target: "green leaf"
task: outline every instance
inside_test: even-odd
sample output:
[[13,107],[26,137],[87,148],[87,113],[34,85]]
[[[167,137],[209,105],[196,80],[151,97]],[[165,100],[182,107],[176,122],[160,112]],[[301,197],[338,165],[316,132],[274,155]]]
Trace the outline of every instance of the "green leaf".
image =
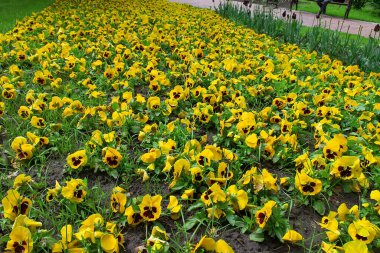
[[276,153],[272,160],[274,162],[272,163],[277,163],[280,159],[282,155],[282,149],[281,151]]
[[356,112],[357,111],[365,111],[366,110],[365,105],[361,104],[355,107]]
[[195,209],[202,208],[203,207],[203,203],[202,202],[198,202],[190,206],[187,210],[188,211],[193,211]]
[[0,243],[3,244],[4,243],[5,244],[8,240],[9,242],[10,237],[9,239],[9,235],[7,235],[3,234],[5,235],[0,238]]
[[246,224],[245,222],[238,220],[237,222],[235,219],[235,227],[239,227],[240,228],[245,229],[245,231],[249,229],[249,224]]
[[283,242],[282,236],[283,237],[282,231],[278,230],[275,230],[275,234],[278,239],[282,242]]
[[228,215],[227,214],[226,218],[229,223],[233,226],[235,225],[236,221],[236,215],[232,214]]
[[350,183],[344,182],[343,181],[341,185],[343,189],[344,194],[345,193],[349,193],[352,192],[351,186]]
[[199,220],[197,218],[193,217],[189,218],[186,222],[185,221],[184,228],[186,231],[189,230],[194,227],[198,222],[199,224]]
[[140,130],[140,127],[138,126],[132,126],[131,129],[131,133],[136,134],[138,134]]
[[325,208],[325,204],[322,202],[324,201],[318,200],[313,203],[313,207],[316,212],[321,215],[324,215],[326,210]]
[[215,113],[211,118],[211,122],[212,122],[216,125],[218,125],[219,122],[218,117]]
[[115,111],[118,109],[119,109],[119,107],[118,103],[114,102],[114,104],[113,102],[111,106],[114,112]]
[[253,233],[249,235],[250,240],[257,242],[263,242],[264,240],[264,235],[263,231],[259,230],[258,230]]
[[177,182],[174,187],[171,188],[172,191],[177,191],[183,189],[186,185],[182,182]]
[[118,178],[119,174],[117,170],[113,169],[114,170],[109,170],[108,173],[109,175],[116,179]]

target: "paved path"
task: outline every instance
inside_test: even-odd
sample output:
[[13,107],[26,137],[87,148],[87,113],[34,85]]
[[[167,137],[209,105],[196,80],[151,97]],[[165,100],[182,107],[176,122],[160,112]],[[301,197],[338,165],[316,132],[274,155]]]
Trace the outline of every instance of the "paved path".
[[[320,26],[334,30],[339,30],[343,32],[347,32],[353,34],[360,34],[365,37],[370,37],[368,36],[379,38],[380,36],[380,32],[375,33],[373,30],[377,23],[372,22],[368,22],[356,20],[351,20],[349,19],[345,20],[342,18],[333,17],[322,15],[320,19],[316,19],[316,14],[306,12],[302,11],[294,11],[293,9],[292,13],[296,13],[297,18],[303,25],[311,27],[320,25]],[[206,0],[168,0],[171,2],[183,3],[202,8],[212,9],[219,4],[220,0]],[[289,9],[281,8],[277,8],[272,10],[278,18],[283,18],[282,14],[285,10],[288,14],[290,11]],[[253,4],[251,8],[262,8],[262,5]],[[241,2],[237,2],[234,4],[242,4]]]

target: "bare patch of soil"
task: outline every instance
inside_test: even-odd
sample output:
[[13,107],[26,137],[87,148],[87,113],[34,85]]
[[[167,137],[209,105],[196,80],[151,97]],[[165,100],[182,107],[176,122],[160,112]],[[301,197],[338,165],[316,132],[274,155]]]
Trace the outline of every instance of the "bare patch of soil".
[[[314,211],[312,207],[308,206],[300,206],[292,209],[289,219],[291,224],[292,228],[301,234],[304,238],[304,244],[307,249],[314,246],[319,247],[322,240],[322,230],[318,223],[322,218],[319,214]],[[302,250],[297,252],[303,252]]]
[[62,159],[57,159],[55,160],[48,160],[46,164],[45,171],[42,171],[42,173],[46,175],[46,180],[48,184],[54,186],[54,182],[57,180],[58,181],[62,180],[64,178],[65,168],[66,161],[65,161]]
[[126,226],[125,232],[124,230],[123,233],[125,239],[124,246],[124,250],[122,250],[122,252],[129,253],[136,253],[135,248],[140,246],[144,246],[146,237],[146,231],[145,227],[141,224],[135,227],[130,226]]
[[[150,180],[146,182],[142,182],[142,178],[133,177],[127,184],[126,190],[130,193],[132,197],[141,196],[143,196],[147,194],[153,195],[160,194],[163,196],[168,195],[170,192],[167,184],[161,181],[159,181],[155,182],[154,180]],[[154,189],[154,191],[151,190]]]
[[334,194],[330,197],[328,201],[329,201],[330,209],[336,211],[340,204],[345,203],[346,203],[349,208],[354,205],[359,205],[359,199],[360,195],[357,193],[349,192],[351,193],[345,193],[341,187],[336,187],[334,190]]
[[266,235],[265,240],[261,243],[256,242],[249,239],[249,234],[243,234],[238,230],[234,230],[232,231],[227,231],[221,234],[221,239],[225,240],[234,250],[234,252],[239,253],[253,252],[264,253],[281,253],[290,252],[294,253],[303,252],[302,248],[297,246],[284,244],[278,240],[270,237]]

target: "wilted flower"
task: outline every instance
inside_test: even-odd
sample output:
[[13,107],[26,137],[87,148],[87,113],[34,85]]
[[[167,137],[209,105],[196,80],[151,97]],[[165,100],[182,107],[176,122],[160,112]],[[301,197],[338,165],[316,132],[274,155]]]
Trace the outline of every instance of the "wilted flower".
[[272,209],[276,204],[276,202],[271,200],[264,204],[263,208],[257,211],[255,215],[256,222],[259,226],[260,228],[264,228],[267,222],[271,216],[272,214]]
[[301,234],[294,230],[288,230],[282,238],[285,242],[286,241],[293,243],[303,240],[303,236]]
[[42,223],[29,218],[25,215],[20,214],[20,215],[16,217],[15,222],[14,220],[13,228],[15,228],[19,226],[25,227],[29,229],[30,229],[31,232],[33,232],[35,231],[37,227],[41,227],[42,225]]
[[62,227],[60,231],[62,239],[56,243],[52,245],[52,252],[55,253],[61,253],[66,251],[66,250],[74,252],[82,253],[86,253],[84,248],[80,248],[80,242],[76,240],[73,240],[72,235],[73,237],[73,232],[72,225],[66,225]]
[[347,203],[343,203],[337,208],[338,216],[339,220],[342,221],[350,220],[350,217],[347,215],[350,215],[354,217],[355,218],[359,218],[359,209],[358,205],[356,205],[352,206],[349,210],[348,208],[346,204]]
[[55,186],[55,188],[49,189],[48,190],[46,197],[46,201],[49,202],[50,202],[55,198],[58,196],[59,192],[60,190],[61,192],[61,187],[59,183],[57,182],[59,181],[56,181]]
[[32,182],[32,180],[31,176],[26,176],[25,174],[22,174],[18,175],[15,179],[13,184],[13,188],[16,189],[27,183]]

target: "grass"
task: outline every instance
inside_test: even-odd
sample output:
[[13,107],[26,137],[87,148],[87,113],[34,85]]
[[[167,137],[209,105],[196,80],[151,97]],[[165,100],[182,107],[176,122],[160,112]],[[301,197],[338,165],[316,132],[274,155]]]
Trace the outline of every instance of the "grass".
[[[360,10],[354,9],[351,7],[348,18],[350,19],[357,20],[367,21],[371,22],[380,23],[380,10],[375,8],[370,4],[365,4],[367,5]],[[326,15],[330,16],[339,17],[343,17],[347,6],[343,6],[339,5],[329,4],[326,9]],[[304,1],[299,1],[298,10],[314,13],[318,13],[320,7],[313,1],[308,1],[302,0]]]
[[19,20],[26,16],[30,15],[34,12],[39,11],[52,4],[56,0],[32,0],[34,1],[28,0],[0,0],[0,33],[5,33],[13,28],[17,20]]
[[[370,40],[370,38],[364,37],[358,34],[349,34],[345,32],[338,31],[334,31],[334,32],[340,39],[345,40],[347,39],[356,41],[364,45],[364,44],[368,44]],[[300,30],[300,34],[302,37],[307,36],[307,34],[313,32],[311,31],[317,29],[313,27],[302,26]],[[326,28],[321,27],[317,27],[318,30],[323,31],[330,32],[330,30]]]

